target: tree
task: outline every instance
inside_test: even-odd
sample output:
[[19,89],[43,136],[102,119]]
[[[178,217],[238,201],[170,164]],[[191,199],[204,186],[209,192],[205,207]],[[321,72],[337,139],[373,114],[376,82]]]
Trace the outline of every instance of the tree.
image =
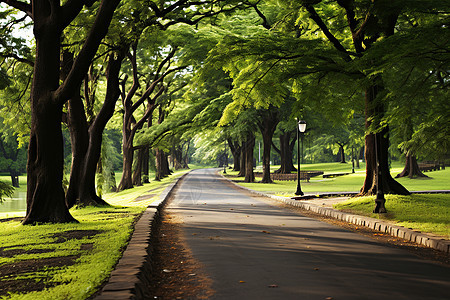
[[65,197],[62,185],[63,171],[63,154],[61,125],[63,105],[79,91],[81,83],[84,77],[101,41],[106,34],[114,12],[119,0],[102,1],[99,7],[96,19],[82,48],[64,82],[60,83],[60,59],[61,37],[62,32],[77,16],[85,5],[87,9],[93,9],[94,1],[67,1],[62,5],[57,1],[35,0],[29,3],[12,0],[4,0],[3,2],[25,12],[34,22],[34,34],[36,42],[36,55],[31,93],[31,109],[32,117],[27,169],[27,214],[22,224],[34,224],[40,222],[76,222],[69,212],[65,202]]
[[258,110],[259,119],[257,123],[263,138],[263,173],[261,183],[271,183],[272,181],[270,174],[270,154],[272,142],[273,135],[277,126],[279,122],[278,110],[273,107],[269,107],[268,109],[262,110]]

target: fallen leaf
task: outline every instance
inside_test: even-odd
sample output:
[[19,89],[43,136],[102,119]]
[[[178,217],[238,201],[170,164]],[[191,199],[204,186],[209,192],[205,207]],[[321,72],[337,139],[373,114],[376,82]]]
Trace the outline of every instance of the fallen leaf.
[[246,282],[241,280],[241,281],[238,282],[240,283],[246,283]]
[[278,285],[274,284],[267,286],[270,288],[278,288]]
[[264,230],[261,232],[268,234],[270,234],[270,232]]
[[328,297],[326,298],[324,299],[326,300],[333,300],[333,297]]
[[196,274],[195,273],[191,273],[191,274],[188,275],[190,276],[196,276]]
[[318,271],[320,269],[318,268],[314,268],[314,270]]
[[167,269],[163,269],[164,274],[165,273],[170,273],[174,271]]

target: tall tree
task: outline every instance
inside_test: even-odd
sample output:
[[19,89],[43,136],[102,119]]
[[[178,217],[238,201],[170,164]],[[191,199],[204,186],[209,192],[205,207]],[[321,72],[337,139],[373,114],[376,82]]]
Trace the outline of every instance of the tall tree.
[[89,32],[88,36],[65,81],[60,84],[60,59],[61,37],[63,31],[77,16],[83,8],[94,10],[93,4],[97,1],[74,1],[70,0],[61,5],[59,1],[34,0],[30,3],[13,0],[4,0],[3,2],[25,12],[33,20],[36,45],[36,55],[33,80],[31,91],[31,110],[32,114],[30,140],[28,155],[27,176],[27,214],[22,224],[34,224],[40,222],[77,222],[70,214],[66,205],[64,191],[62,186],[63,172],[63,154],[61,125],[63,104],[67,102],[77,92],[101,41],[106,34],[114,12],[120,0],[102,1],[98,9],[97,16]]

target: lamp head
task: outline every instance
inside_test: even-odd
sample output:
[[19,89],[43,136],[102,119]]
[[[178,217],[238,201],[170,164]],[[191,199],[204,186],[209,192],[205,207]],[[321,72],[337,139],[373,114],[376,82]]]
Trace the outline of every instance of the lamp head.
[[300,120],[299,122],[298,120],[298,127],[300,132],[303,133],[306,131],[306,122],[304,120]]

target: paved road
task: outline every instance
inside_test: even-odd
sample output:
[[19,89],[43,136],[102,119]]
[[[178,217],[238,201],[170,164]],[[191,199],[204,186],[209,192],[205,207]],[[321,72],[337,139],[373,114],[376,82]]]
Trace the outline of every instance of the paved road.
[[401,250],[384,246],[371,239],[295,213],[269,204],[247,195],[227,184],[225,180],[215,174],[214,169],[192,171],[182,183],[169,210],[184,219],[184,232],[186,240],[195,258],[203,264],[205,271],[213,281],[213,288],[216,292],[213,299],[351,299],[396,299],[450,299],[450,268],[428,261],[423,260]]

